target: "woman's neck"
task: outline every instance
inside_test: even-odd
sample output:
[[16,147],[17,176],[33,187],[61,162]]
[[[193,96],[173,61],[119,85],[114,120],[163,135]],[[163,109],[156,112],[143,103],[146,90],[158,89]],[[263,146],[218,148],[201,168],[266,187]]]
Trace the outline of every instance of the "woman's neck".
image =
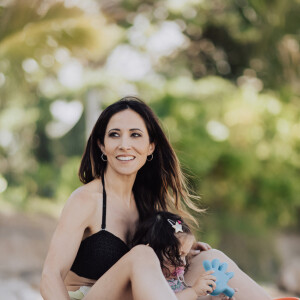
[[133,199],[133,195],[132,190],[136,176],[136,172],[135,174],[126,175],[120,174],[114,171],[112,168],[108,167],[106,171],[104,176],[105,182],[105,187],[107,194],[108,194],[124,203],[129,207],[130,206]]

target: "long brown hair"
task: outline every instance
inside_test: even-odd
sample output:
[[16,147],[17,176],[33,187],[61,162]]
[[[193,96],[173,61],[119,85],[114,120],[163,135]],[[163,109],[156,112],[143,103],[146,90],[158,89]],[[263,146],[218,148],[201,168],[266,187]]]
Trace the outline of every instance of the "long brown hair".
[[138,171],[135,182],[133,186],[133,191],[141,221],[156,211],[161,210],[165,211],[170,210],[190,220],[195,220],[191,214],[187,211],[187,207],[195,211],[202,211],[193,203],[192,199],[200,199],[196,196],[189,193],[186,183],[185,177],[182,172],[179,161],[160,125],[157,117],[150,107],[137,97],[127,96],[107,107],[100,115],[92,131],[87,143],[82,159],[79,171],[80,182],[87,183],[94,179],[103,176],[107,165],[101,158],[102,153],[98,145],[98,139],[103,146],[104,144],[104,138],[107,125],[110,119],[114,114],[127,109],[131,109],[140,115],[144,120],[150,139],[150,143],[154,142],[155,146],[152,160],[146,162],[142,168]]

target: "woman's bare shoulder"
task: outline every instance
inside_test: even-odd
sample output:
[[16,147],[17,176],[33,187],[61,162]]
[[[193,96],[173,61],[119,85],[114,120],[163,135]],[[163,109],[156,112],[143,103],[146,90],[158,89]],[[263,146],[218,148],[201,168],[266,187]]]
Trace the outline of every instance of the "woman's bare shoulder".
[[97,180],[95,180],[91,182],[82,186],[81,186],[74,191],[72,193],[66,203],[65,206],[64,210],[72,211],[72,213],[77,212],[90,215],[91,214],[96,210],[99,205],[99,200],[103,199],[102,198],[102,192],[99,186],[99,184]]

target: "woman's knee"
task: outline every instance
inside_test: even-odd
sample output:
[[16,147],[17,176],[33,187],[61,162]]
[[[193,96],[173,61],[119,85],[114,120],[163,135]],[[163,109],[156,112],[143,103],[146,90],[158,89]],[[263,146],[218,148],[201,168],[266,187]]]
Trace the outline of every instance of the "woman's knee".
[[209,250],[203,251],[198,255],[201,260],[208,260],[219,259],[222,263],[225,262],[231,265],[235,265],[236,266],[235,262],[231,259],[223,252],[217,249],[211,249]]
[[151,260],[158,260],[157,256],[154,251],[150,246],[144,245],[138,245],[134,247],[130,250],[130,252],[135,259],[145,259],[147,258]]
[[219,259],[221,263],[227,263],[229,267],[228,266],[229,271],[233,271],[237,270],[235,266],[237,265],[228,257],[221,251],[216,249],[212,249],[210,250],[202,251],[197,255],[192,258],[191,259],[190,263],[190,267],[186,274],[185,278],[190,285],[191,285],[195,282],[196,278],[205,271],[203,265],[203,261],[206,260],[212,261],[214,259]]
[[137,245],[131,249],[129,253],[131,254],[130,256],[133,263],[136,264],[152,264],[156,266],[160,266],[159,260],[156,254],[152,248],[148,246],[144,245]]
[[210,257],[214,259],[215,258],[223,258],[227,257],[223,252],[217,249],[211,249],[209,250],[200,252],[200,255]]

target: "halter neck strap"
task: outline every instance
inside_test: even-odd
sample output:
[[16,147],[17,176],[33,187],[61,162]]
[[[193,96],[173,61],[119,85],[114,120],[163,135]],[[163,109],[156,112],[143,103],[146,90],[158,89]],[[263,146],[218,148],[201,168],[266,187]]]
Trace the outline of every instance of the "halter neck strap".
[[102,177],[103,194],[103,205],[102,218],[102,222],[101,229],[104,230],[105,230],[106,226],[106,194],[104,178],[104,171]]

